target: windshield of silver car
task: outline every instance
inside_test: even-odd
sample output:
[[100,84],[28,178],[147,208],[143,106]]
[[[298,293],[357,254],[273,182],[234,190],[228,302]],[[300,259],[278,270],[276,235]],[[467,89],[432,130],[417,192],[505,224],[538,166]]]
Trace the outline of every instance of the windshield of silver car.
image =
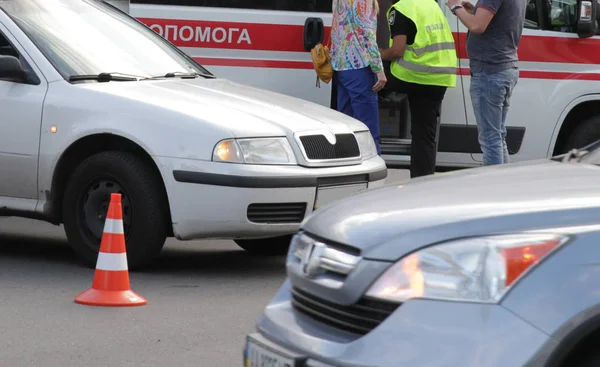
[[0,6],[32,41],[63,76],[66,80],[73,76],[92,75],[107,73],[118,73],[148,78],[168,75],[211,74],[167,42],[154,32],[133,18],[118,10],[99,1],[89,0],[19,0],[17,1],[0,1]]

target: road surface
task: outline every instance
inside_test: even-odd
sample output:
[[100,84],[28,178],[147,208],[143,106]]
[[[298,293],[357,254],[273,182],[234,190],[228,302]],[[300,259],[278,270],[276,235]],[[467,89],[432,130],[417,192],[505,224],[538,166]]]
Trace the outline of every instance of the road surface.
[[[142,272],[130,272],[132,289],[149,300],[147,305],[133,308],[102,308],[79,305],[73,302],[74,296],[90,287],[95,270],[82,267],[68,246],[62,228],[41,222],[14,218],[0,218],[0,346],[0,365],[9,367],[36,366],[52,367],[79,366],[136,366],[221,367],[242,366],[242,347],[246,333],[253,331],[255,320],[283,281],[285,274],[283,258],[263,258],[250,256],[230,241],[202,241],[180,242],[170,239],[155,267]],[[400,182],[409,179],[406,170],[390,170],[389,182]]]

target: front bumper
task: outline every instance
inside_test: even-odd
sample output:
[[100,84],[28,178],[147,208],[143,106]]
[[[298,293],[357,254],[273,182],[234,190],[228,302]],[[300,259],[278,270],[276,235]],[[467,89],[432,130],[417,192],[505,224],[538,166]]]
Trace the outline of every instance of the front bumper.
[[531,367],[544,365],[550,350],[556,348],[557,344],[554,340],[500,305],[493,305],[422,300],[412,300],[403,304],[380,325],[364,336],[354,335],[328,326],[298,312],[291,306],[290,293],[290,282],[286,281],[262,314],[258,324],[259,333],[252,335],[258,342],[266,344],[271,350],[300,358],[296,364],[289,367],[363,366],[367,367],[386,366],[495,367]]
[[[361,185],[369,189],[383,186],[387,175],[387,168],[381,157],[375,157],[358,165],[321,168],[308,168],[297,166],[274,166],[235,164],[163,157],[154,157],[164,180],[170,207],[174,233],[179,240],[186,240],[200,238],[258,238],[275,236],[297,232],[304,218],[313,212],[319,187],[330,187],[328,195],[338,199],[350,194],[353,189],[345,190],[339,188],[349,184]],[[271,216],[274,220],[253,221],[248,208],[258,208],[270,212],[261,214],[262,218]],[[277,221],[277,213],[282,213],[279,219],[291,215],[290,210],[294,211],[296,217],[285,222]],[[263,209],[265,204],[269,204],[269,209]]]

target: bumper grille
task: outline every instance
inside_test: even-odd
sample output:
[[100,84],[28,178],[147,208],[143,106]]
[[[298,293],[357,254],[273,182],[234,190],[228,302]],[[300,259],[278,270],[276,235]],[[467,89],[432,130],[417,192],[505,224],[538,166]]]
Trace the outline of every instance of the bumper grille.
[[330,144],[324,135],[311,135],[301,136],[300,140],[304,148],[306,155],[309,160],[325,160],[351,158],[360,156],[360,151],[357,140],[353,134],[336,134],[336,144],[334,145]]
[[292,305],[296,310],[330,326],[353,333],[362,335],[366,334],[375,328],[400,306],[397,304],[366,299],[362,299],[350,306],[344,306],[320,299],[296,288],[292,289]]
[[300,223],[304,218],[306,211],[307,203],[255,203],[249,205],[247,209],[247,217],[249,221],[256,223]]

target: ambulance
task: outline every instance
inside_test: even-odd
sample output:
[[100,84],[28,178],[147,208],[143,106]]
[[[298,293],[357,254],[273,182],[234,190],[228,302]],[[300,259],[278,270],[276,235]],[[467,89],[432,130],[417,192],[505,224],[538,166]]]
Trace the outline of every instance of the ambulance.
[[[336,109],[336,89],[333,83],[317,85],[309,50],[318,42],[327,42],[330,33],[332,0],[131,0],[112,2],[177,46],[218,77],[297,97]],[[596,20],[598,0],[528,0],[525,28],[519,49],[520,79],[513,93],[507,121],[507,143],[511,161],[542,159],[584,146],[600,138],[600,34]],[[458,57],[456,88],[448,89],[441,111],[437,162],[439,167],[464,168],[482,165],[482,155],[477,137],[477,128],[469,93],[470,72],[465,45],[467,30],[445,5],[444,0],[438,0],[454,33]],[[411,122],[406,97],[391,102],[380,97],[380,116],[382,155],[388,166],[405,166],[410,162]],[[380,47],[387,48],[389,33],[384,11],[392,5],[391,0],[379,0],[381,8],[377,36]]]

